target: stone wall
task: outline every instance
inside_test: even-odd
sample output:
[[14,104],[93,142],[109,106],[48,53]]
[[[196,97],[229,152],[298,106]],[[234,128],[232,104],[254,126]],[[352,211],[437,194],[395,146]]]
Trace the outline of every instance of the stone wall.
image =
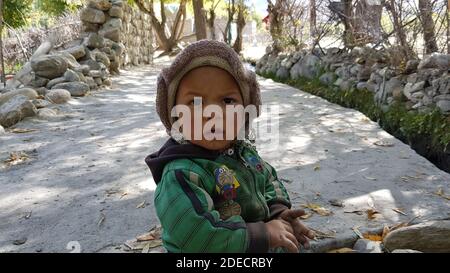
[[153,38],[149,18],[137,9],[129,6],[125,0],[89,0],[86,6],[79,12],[83,30],[81,36],[77,37],[64,48],[56,50],[50,41],[42,43],[30,59],[13,79],[8,82],[5,89],[0,90],[0,126],[10,127],[26,117],[38,115],[38,117],[53,116],[51,105],[65,103],[73,97],[84,96],[95,90],[113,85],[110,76],[119,73],[121,67],[133,65],[150,64],[153,60]]
[[154,50],[152,45],[153,41],[152,28],[150,21],[150,17],[148,15],[141,12],[137,8],[133,8],[128,5],[124,5],[123,11],[124,9],[123,23],[121,31],[122,35],[122,42],[126,49],[123,57],[121,60],[121,66],[127,66],[132,65],[136,66],[142,64],[148,64],[153,62],[153,52]]
[[319,78],[323,84],[335,86],[336,92],[355,88],[359,90],[368,90],[373,92],[375,101],[384,109],[396,102],[404,103],[407,108],[419,111],[429,111],[437,107],[444,115],[450,115],[450,55],[436,53],[432,55],[425,56],[422,60],[410,60],[400,68],[396,68],[392,63],[396,63],[398,55],[394,50],[379,51],[366,47],[358,47],[350,51],[337,48],[328,48],[325,54],[318,50],[311,53],[305,51],[286,54],[273,54],[269,47],[264,57],[259,60],[256,67],[256,72],[260,74],[268,74],[275,75],[281,79],[296,79],[300,77],[311,79]]

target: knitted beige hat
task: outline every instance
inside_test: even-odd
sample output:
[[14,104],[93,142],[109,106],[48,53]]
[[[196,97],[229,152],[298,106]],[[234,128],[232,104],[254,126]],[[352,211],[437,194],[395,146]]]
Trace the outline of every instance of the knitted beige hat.
[[249,70],[245,69],[237,54],[230,46],[225,43],[211,40],[201,40],[190,45],[183,50],[175,59],[169,67],[162,69],[158,77],[157,84],[157,93],[156,104],[157,112],[168,133],[170,132],[173,121],[170,115],[171,111],[174,106],[179,83],[183,77],[190,71],[196,68],[204,66],[214,66],[225,70],[231,74],[239,85],[245,108],[247,105],[255,105],[258,111],[257,114],[260,115],[260,108],[261,104],[260,89],[254,72]]

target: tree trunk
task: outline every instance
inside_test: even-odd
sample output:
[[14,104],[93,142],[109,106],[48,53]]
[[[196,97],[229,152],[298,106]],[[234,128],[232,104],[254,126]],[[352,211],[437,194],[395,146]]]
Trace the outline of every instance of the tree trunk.
[[423,35],[425,46],[426,54],[430,54],[438,51],[438,48],[436,40],[435,31],[435,25],[432,16],[432,3],[428,0],[418,0],[420,16],[423,30]]
[[343,0],[344,8],[343,12],[344,18],[343,20],[345,29],[344,32],[344,45],[348,48],[353,48],[355,45],[355,30],[353,24],[353,5],[352,0]]
[[210,33],[210,37],[212,40],[216,40],[215,24],[215,20],[216,16],[215,11],[212,9],[210,9],[209,12],[210,15],[207,21],[208,21],[208,25]]
[[203,6],[203,0],[192,0],[193,7],[194,11],[194,19],[196,36],[197,40],[205,39],[207,38],[206,25],[206,21]]
[[172,26],[170,37],[167,37],[166,30],[165,32],[166,22],[165,7],[164,0],[160,0],[161,18],[161,22],[159,21],[154,12],[153,5],[153,0],[150,0],[148,7],[145,0],[135,0],[136,5],[138,6],[140,10],[150,16],[151,23],[157,37],[157,40],[161,49],[162,49],[167,53],[172,51],[177,44],[179,35],[176,31],[179,25],[179,21],[181,20],[182,14],[184,14],[187,0],[180,0],[179,8],[175,17],[176,18]]
[[317,33],[316,20],[316,0],[310,0],[309,3],[309,12],[310,10],[309,17],[310,35],[311,41],[314,41],[316,37]]
[[237,36],[233,47],[236,52],[239,53],[242,51],[243,35],[243,31],[246,24],[245,17],[245,13],[246,9],[245,5],[244,0],[239,0],[238,7],[237,27]]
[[281,9],[283,0],[276,0],[275,5],[270,1],[272,0],[268,0],[269,21],[270,29],[270,33],[272,37],[273,41],[273,50],[276,52],[281,52],[284,50],[283,41],[282,43],[283,35],[283,17],[281,13]]
[[228,18],[224,33],[223,34],[224,42],[228,44],[231,44],[232,37],[231,36],[231,23],[232,23],[234,19],[234,15],[236,11],[235,4],[235,0],[229,0],[229,4],[227,9],[228,11]]
[[3,30],[3,0],[0,0],[0,53],[1,71],[1,83],[2,81],[5,88],[6,86],[6,77],[5,73],[6,73],[5,69],[3,51],[3,36],[2,38]]
[[393,22],[394,29],[398,42],[400,45],[405,59],[408,59],[414,55],[413,51],[412,50],[407,41],[406,34],[403,27],[397,11],[395,5],[395,0],[389,0],[389,3],[387,0],[384,4],[386,8],[391,14]]
[[446,21],[447,23],[447,54],[450,54],[450,0],[448,0],[447,3]]

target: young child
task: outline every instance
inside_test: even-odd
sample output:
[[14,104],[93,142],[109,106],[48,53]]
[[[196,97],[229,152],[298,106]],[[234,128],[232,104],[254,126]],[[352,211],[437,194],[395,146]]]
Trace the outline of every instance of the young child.
[[[305,213],[301,210],[292,210],[288,194],[273,167],[260,158],[254,146],[247,141],[237,139],[237,134],[241,129],[233,122],[234,131],[232,139],[226,140],[227,126],[219,126],[212,128],[213,133],[225,136],[208,141],[205,135],[197,140],[183,128],[181,137],[172,136],[159,151],[148,156],[146,160],[157,186],[154,200],[157,214],[163,229],[162,237],[165,248],[170,252],[258,252],[281,251],[298,252],[300,244],[308,248],[308,238],[314,238],[313,232],[301,224],[298,218]],[[245,69],[233,49],[226,44],[215,41],[203,40],[187,46],[176,58],[170,67],[163,69],[158,78],[156,107],[162,122],[170,135],[176,119],[171,116],[174,105],[184,105],[193,110],[196,104],[196,98],[202,98],[202,106],[217,105],[225,112],[228,105],[256,106],[258,110],[261,104],[259,87],[254,73]],[[211,119],[218,118],[225,124],[229,124],[228,116],[201,117],[202,127]]]

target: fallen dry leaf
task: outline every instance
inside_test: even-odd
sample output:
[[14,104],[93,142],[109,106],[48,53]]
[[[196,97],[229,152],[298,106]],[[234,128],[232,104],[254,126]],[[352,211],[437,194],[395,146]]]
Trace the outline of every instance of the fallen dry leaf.
[[141,208],[145,208],[146,202],[146,200],[142,201],[139,205],[138,204],[136,208],[138,209]]
[[450,200],[450,196],[449,196],[445,194],[444,193],[443,189],[440,187],[435,194],[445,199]]
[[100,213],[100,217],[98,222],[97,225],[99,227],[103,224],[105,220],[105,216],[104,213]]
[[379,214],[379,212],[373,209],[369,209],[367,210],[366,211],[367,214],[368,220],[372,220],[376,218],[376,216],[374,215]]
[[363,215],[364,212],[361,210],[355,210],[351,211],[344,211],[344,213],[354,213],[358,215]]
[[301,216],[300,215],[300,219],[306,220],[307,219],[311,217],[312,215],[312,213],[307,213],[305,214]]
[[402,209],[398,208],[395,208],[391,209],[395,212],[396,212],[405,216],[407,216],[407,215]]
[[333,212],[317,204],[311,203],[307,203],[306,205],[302,205],[303,207],[311,209],[313,211],[318,214],[322,216],[328,216],[332,214],[333,214]]
[[137,237],[136,238],[138,242],[145,241],[154,240],[155,238],[154,233],[153,235],[150,231],[149,233],[141,235]]
[[332,238],[335,238],[335,232],[332,232],[328,233],[318,230],[311,228],[310,229],[315,233],[315,237],[314,239]]
[[383,231],[381,236],[382,238],[383,241],[384,239],[388,234],[390,232],[390,228],[386,225],[383,227]]
[[28,212],[22,217],[25,219],[29,219],[31,217],[32,213],[32,211]]
[[19,128],[16,128],[9,130],[12,134],[13,133],[19,134],[32,132],[38,131],[37,129],[33,129]]
[[4,160],[4,164],[5,163],[10,166],[17,165],[22,163],[29,159],[31,157],[26,153],[21,151],[19,152],[14,152],[10,153],[10,155],[8,159]]
[[328,201],[330,202],[329,203],[334,206],[340,207],[344,207],[344,204],[342,200],[336,199],[332,199]]
[[366,239],[373,241],[382,241],[382,239],[383,239],[381,235],[373,234],[363,234],[363,237]]
[[336,249],[328,251],[327,253],[356,253],[356,251],[350,248],[338,248],[340,249]]
[[386,147],[393,147],[394,145],[395,144],[386,140],[379,140],[373,143],[373,144],[377,146]]
[[364,178],[370,180],[375,181],[378,179],[376,178],[367,176],[363,176]]
[[360,231],[359,230],[359,226],[356,226],[351,229],[356,233],[354,234],[357,234],[359,238],[363,239],[364,237]]

